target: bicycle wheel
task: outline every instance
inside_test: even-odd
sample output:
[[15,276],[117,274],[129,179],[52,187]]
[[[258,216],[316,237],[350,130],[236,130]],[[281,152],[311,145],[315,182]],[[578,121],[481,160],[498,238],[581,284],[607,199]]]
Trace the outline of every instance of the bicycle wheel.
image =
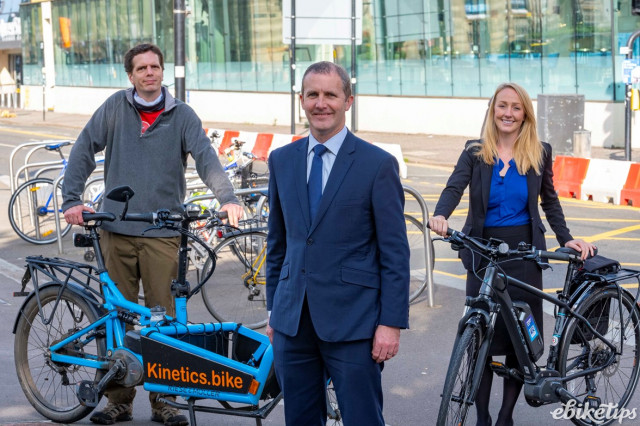
[[452,425],[460,426],[465,423],[469,408],[472,404],[473,377],[483,336],[481,329],[476,326],[468,325],[464,331],[452,354],[444,385],[441,404],[439,409],[437,425],[442,426]]
[[327,406],[327,419],[326,426],[342,426],[343,424],[341,413],[339,408],[334,386],[333,387],[333,383],[330,379],[327,384],[326,392]]
[[257,218],[261,220],[261,221],[268,222],[269,210],[269,201],[268,196],[262,195],[259,199],[258,201],[256,210]]
[[[76,385],[84,380],[99,381],[106,372],[72,364],[55,363],[50,359],[49,347],[69,335],[89,325],[97,320],[97,316],[84,299],[69,290],[63,292],[56,307],[55,303],[61,286],[44,288],[39,294],[43,317],[47,319],[53,314],[51,322],[45,326],[39,314],[38,300],[34,297],[26,304],[19,317],[15,335],[14,353],[16,372],[22,389],[30,403],[40,414],[53,421],[60,423],[71,423],[82,419],[94,409],[81,405],[76,395]],[[101,358],[105,356],[105,342],[99,333],[94,333],[92,338],[85,335],[83,340],[77,339],[62,350],[65,354],[85,358]]]
[[[614,345],[618,354],[613,364],[596,373],[574,379],[565,384],[566,389],[582,403],[587,396],[599,398],[600,404],[615,405],[620,409],[626,406],[634,392],[639,378],[640,334],[640,313],[631,295],[624,290],[618,298],[618,289],[612,286],[591,294],[576,308],[576,312],[588,319],[594,328]],[[579,373],[585,370],[600,367],[611,356],[611,350],[583,324],[574,317],[568,322],[561,341],[558,369],[561,377]],[[612,418],[604,423],[594,423],[592,419],[572,418],[573,423],[580,425],[609,424],[617,420]],[[588,388],[592,388],[592,393],[588,394]]]
[[[427,275],[428,271],[426,267],[424,235],[424,227],[421,222],[411,215],[404,214],[407,228],[407,235],[410,251],[410,302],[414,301],[424,290],[427,284]],[[431,253],[434,253],[433,248],[433,242],[429,238],[428,242],[431,246]],[[434,265],[434,260],[432,257],[430,266],[432,271]]]
[[[37,178],[23,183],[12,195],[9,202],[9,218],[11,226],[18,235],[27,242],[40,245],[52,243],[57,240],[55,219],[53,207],[53,180],[45,178]],[[65,222],[62,212],[58,212],[62,229],[63,238],[71,229],[71,225]],[[59,187],[56,192],[58,199],[59,207],[63,203]]]
[[85,188],[83,192],[82,199],[84,204],[93,208],[94,210],[99,211],[102,200],[104,193],[105,184],[103,176],[96,176],[89,179],[85,185]]
[[[257,231],[251,231],[227,238],[218,244],[214,249],[217,256],[215,270],[210,280],[202,288],[202,294],[205,305],[209,311],[218,321],[242,323],[246,327],[253,329],[263,327],[267,322],[265,277],[266,267],[264,260],[266,253],[266,233]],[[206,276],[211,266],[211,261],[207,260],[203,269],[202,276]]]

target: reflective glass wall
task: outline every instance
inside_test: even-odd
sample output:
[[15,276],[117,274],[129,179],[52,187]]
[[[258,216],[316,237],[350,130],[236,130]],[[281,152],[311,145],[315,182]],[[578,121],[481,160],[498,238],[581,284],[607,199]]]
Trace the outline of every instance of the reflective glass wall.
[[[509,80],[520,82],[534,98],[540,93],[583,93],[587,100],[622,100],[620,46],[626,45],[629,35],[640,27],[640,17],[630,15],[630,0],[446,0],[363,0],[362,44],[357,47],[358,94],[418,96],[490,97],[498,83]],[[193,90],[214,90],[280,92],[289,92],[289,50],[282,40],[282,0],[190,0],[186,26],[186,88]],[[164,0],[57,0],[52,3],[56,80],[58,86],[127,87],[128,80],[122,66],[123,54],[132,46],[142,41],[157,43],[166,54],[165,84],[173,83],[173,2]],[[42,83],[41,21],[38,2],[21,5],[25,84]],[[351,63],[351,46],[298,45],[296,51],[298,78],[309,63],[324,59],[333,59],[349,68]]]

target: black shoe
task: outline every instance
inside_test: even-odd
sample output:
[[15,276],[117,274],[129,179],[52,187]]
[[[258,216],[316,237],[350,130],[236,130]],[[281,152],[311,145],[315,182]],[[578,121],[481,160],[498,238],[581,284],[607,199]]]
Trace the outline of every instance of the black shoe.
[[90,418],[91,422],[104,425],[110,425],[119,422],[132,420],[132,403],[125,403],[117,404],[109,402],[102,411],[95,411]]
[[160,408],[156,408],[152,409],[152,421],[162,423],[166,426],[187,426],[189,423],[186,416],[182,415],[178,409],[165,404]]

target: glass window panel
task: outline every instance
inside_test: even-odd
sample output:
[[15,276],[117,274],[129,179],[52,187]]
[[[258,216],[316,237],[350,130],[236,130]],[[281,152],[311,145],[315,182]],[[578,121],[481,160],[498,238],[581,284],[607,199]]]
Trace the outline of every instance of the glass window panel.
[[32,85],[41,85],[43,82],[43,76],[42,72],[43,62],[41,45],[42,43],[42,22],[40,5],[21,5],[20,10],[23,65],[23,84]]
[[545,50],[548,64],[554,67],[549,69],[548,78],[544,83],[544,93],[576,93],[575,42],[574,44],[575,21],[573,11],[574,0],[552,0],[547,2],[546,15],[543,24],[543,31],[545,38]]

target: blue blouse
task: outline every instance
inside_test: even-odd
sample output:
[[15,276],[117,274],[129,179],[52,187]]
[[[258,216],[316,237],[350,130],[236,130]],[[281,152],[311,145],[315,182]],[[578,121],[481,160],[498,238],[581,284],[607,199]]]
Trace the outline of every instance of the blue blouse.
[[530,223],[531,219],[527,208],[528,200],[528,192],[526,175],[519,175],[514,159],[509,160],[510,167],[503,178],[499,172],[504,168],[504,162],[498,158],[493,167],[488,207],[484,227],[495,227],[518,226]]

